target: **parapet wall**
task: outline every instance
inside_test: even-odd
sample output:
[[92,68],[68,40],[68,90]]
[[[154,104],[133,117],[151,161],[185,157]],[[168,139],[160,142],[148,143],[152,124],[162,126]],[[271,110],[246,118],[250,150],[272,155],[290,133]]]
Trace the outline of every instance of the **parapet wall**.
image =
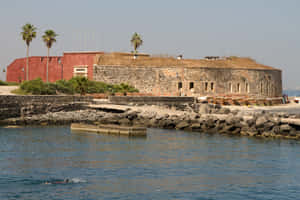
[[49,96],[47,95],[43,96],[39,95],[21,96],[0,95],[0,120],[8,118],[18,117],[30,115],[35,114],[43,114],[48,112],[69,111],[81,109],[84,103],[93,101],[91,97],[71,96]]

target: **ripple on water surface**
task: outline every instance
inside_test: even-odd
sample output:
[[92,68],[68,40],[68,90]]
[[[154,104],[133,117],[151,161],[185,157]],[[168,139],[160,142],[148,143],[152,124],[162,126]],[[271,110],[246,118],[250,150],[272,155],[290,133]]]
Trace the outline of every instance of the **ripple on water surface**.
[[[97,134],[71,133],[68,127],[29,127],[21,129],[8,129],[0,128],[0,199],[141,199],[281,199],[297,199],[300,195],[300,145],[299,141],[281,140],[267,140],[244,137],[234,137],[184,132],[171,130],[149,129],[147,138],[131,138]],[[66,178],[70,181],[65,183]]]

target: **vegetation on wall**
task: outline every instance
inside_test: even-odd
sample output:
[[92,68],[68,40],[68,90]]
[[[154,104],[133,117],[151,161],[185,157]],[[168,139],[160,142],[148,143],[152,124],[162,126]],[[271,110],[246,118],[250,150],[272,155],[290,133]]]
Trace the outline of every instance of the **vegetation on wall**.
[[125,83],[117,84],[108,84],[103,82],[91,81],[84,77],[75,77],[69,80],[59,80],[54,83],[44,82],[39,78],[34,80],[29,81],[25,81],[20,85],[20,89],[15,93],[22,94],[44,95],[67,94],[82,94],[80,95],[95,93],[107,93],[111,94],[118,93],[122,93],[127,94],[125,93],[139,92],[136,88]]

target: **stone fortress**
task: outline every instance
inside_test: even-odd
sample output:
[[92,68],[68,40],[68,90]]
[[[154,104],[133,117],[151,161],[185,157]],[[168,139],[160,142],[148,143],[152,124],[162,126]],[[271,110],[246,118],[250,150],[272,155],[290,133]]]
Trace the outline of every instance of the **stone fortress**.
[[[66,52],[62,57],[50,57],[49,70],[49,80],[53,82],[60,79],[69,79],[75,76],[85,76],[92,80],[110,83],[127,83],[134,86],[142,93],[150,94],[154,96],[244,96],[254,98],[269,98],[282,96],[282,77],[281,70],[260,64],[249,58],[231,57],[222,58],[210,56],[203,59],[185,59],[180,56],[176,58],[172,57],[154,57],[147,54],[115,53],[93,52]],[[26,58],[20,58],[11,63],[7,68],[7,81],[12,82],[20,82],[25,80],[26,67]],[[31,80],[39,77],[46,80],[46,57],[29,57],[29,79]]]
[[141,54],[134,58],[131,54],[119,53],[114,53],[110,54],[96,55],[96,63],[93,68],[93,80],[111,83],[115,83],[126,82],[138,88],[140,92],[153,94],[159,96],[221,96],[236,95],[252,97],[278,97],[282,96],[282,85],[281,70],[264,65],[258,64],[253,60],[249,58],[230,57],[226,58],[212,57],[208,57],[204,60],[186,59],[182,59],[182,57],[172,58],[150,57],[149,55]]

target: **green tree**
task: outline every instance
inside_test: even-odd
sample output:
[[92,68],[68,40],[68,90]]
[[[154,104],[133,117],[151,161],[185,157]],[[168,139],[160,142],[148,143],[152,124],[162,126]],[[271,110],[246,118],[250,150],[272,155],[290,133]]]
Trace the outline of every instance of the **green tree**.
[[140,35],[139,34],[135,32],[132,37],[131,39],[131,43],[134,48],[134,53],[137,53],[137,49],[143,44],[143,40],[142,40]]
[[26,80],[30,79],[29,78],[28,70],[29,68],[29,48],[30,44],[35,37],[36,39],[36,27],[33,27],[35,26],[29,23],[25,24],[22,28],[22,33],[21,31],[22,38],[25,42],[27,47],[27,51],[26,56],[27,56],[26,63]]
[[46,30],[43,36],[42,37],[42,38],[46,45],[48,49],[47,58],[46,75],[46,82],[48,82],[48,68],[49,60],[50,48],[52,47],[53,43],[57,42],[56,41],[56,37],[59,36],[52,30]]

